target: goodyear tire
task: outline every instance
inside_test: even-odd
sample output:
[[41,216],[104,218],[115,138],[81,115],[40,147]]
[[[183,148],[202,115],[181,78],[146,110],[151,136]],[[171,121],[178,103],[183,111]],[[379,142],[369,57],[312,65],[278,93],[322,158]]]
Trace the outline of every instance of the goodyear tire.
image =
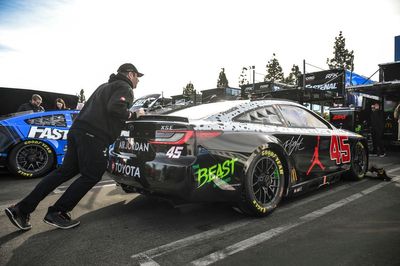
[[349,179],[357,181],[362,179],[366,176],[365,175],[368,170],[368,159],[367,152],[366,148],[362,142],[357,142],[354,147],[354,149],[352,155],[351,163],[351,167],[348,174]]
[[39,177],[44,175],[53,169],[54,165],[55,157],[53,152],[49,145],[41,141],[35,140],[26,140],[16,145],[11,151],[9,155],[8,162],[8,167],[11,172],[16,175],[21,177],[32,178]]
[[265,149],[260,152],[253,158],[249,166],[245,175],[244,186],[244,191],[239,207],[244,213],[254,216],[265,216],[272,212],[276,208],[280,201],[281,201],[285,185],[284,166],[281,159],[277,153],[270,149]]

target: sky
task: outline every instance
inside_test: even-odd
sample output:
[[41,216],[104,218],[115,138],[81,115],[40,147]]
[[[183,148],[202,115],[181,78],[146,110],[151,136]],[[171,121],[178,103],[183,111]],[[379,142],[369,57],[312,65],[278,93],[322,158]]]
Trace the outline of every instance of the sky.
[[[255,81],[262,81],[266,71],[266,65],[274,52],[282,67],[286,77],[294,63],[301,68],[305,59],[307,73],[327,69],[326,59],[332,57],[334,41],[341,30],[346,40],[346,48],[354,51],[355,72],[368,77],[378,70],[378,64],[394,62],[394,37],[400,34],[400,0],[338,0],[332,1],[310,0],[240,0],[114,0],[110,1],[94,0],[0,0],[0,87],[22,88],[76,94],[83,88],[87,97],[101,84],[107,81],[110,74],[115,72],[122,63],[131,62],[144,74],[135,92],[136,98],[151,93],[162,93],[166,96],[180,94],[187,83],[192,82],[197,91],[215,88],[221,68],[224,68],[230,87],[238,87],[239,76],[243,67],[255,65]],[[371,79],[378,80],[377,74]]]

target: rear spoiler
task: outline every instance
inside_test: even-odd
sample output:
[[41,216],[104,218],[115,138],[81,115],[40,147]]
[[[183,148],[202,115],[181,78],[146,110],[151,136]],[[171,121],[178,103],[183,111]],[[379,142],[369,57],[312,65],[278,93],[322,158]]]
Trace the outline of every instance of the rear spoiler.
[[158,115],[142,115],[144,116],[140,116],[137,120],[141,120],[164,121],[169,121],[180,122],[184,122],[188,123],[189,122],[188,118],[184,117],[176,116]]

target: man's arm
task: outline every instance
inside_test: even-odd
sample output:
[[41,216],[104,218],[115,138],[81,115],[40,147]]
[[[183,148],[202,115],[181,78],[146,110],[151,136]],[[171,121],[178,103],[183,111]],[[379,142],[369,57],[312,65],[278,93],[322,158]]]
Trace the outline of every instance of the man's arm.
[[128,108],[131,104],[133,100],[133,95],[129,88],[127,87],[117,87],[119,88],[115,88],[115,90],[108,102],[107,106],[107,110],[110,115],[114,117],[122,120],[126,120],[130,118],[132,115]]

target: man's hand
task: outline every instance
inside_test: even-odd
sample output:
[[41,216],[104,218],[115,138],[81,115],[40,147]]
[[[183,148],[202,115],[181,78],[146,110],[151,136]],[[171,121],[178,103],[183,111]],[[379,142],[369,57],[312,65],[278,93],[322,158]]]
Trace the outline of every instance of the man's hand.
[[133,112],[130,112],[130,114],[127,120],[135,120],[139,117],[146,114],[145,113],[145,112],[143,108],[141,108]]

